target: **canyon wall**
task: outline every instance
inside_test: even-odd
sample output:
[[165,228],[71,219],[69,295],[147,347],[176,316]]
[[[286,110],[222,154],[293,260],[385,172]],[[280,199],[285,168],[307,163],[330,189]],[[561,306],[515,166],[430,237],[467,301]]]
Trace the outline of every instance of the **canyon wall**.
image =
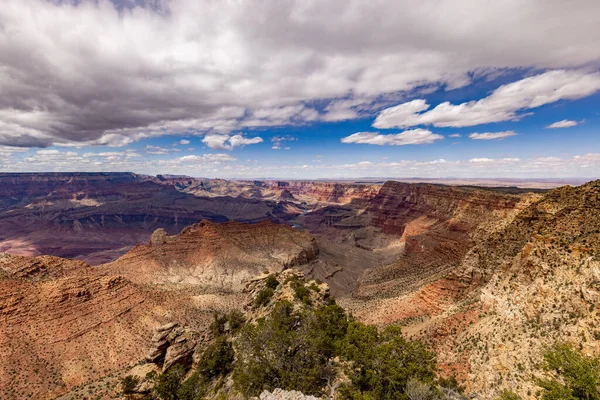
[[174,183],[158,183],[159,179],[127,173],[45,173],[41,174],[0,174],[0,250],[25,255],[51,254],[64,257],[76,257],[95,264],[112,260],[137,243],[146,242],[155,229],[162,228],[172,235],[187,226],[205,219],[217,222],[223,222],[231,220],[253,223],[267,219],[282,222],[302,212],[293,204],[238,197],[200,197],[180,191]]

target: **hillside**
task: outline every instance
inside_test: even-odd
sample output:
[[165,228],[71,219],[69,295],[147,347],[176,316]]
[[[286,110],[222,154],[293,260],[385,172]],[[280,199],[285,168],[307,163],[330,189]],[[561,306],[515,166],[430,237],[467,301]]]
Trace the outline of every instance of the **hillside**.
[[220,225],[206,221],[186,228],[179,235],[169,236],[159,230],[148,245],[139,245],[113,264],[92,267],[82,262],[47,256],[36,257],[14,256],[4,254],[0,256],[0,351],[4,356],[0,366],[0,397],[8,399],[36,398],[51,399],[62,393],[74,391],[82,384],[114,384],[118,379],[120,371],[143,359],[148,350],[155,328],[174,321],[196,330],[204,330],[211,323],[213,312],[228,312],[242,307],[247,296],[243,291],[246,281],[266,270],[277,271],[310,261],[319,252],[311,235],[286,226],[265,222],[257,224],[228,223]]
[[551,191],[492,229],[470,235],[475,244],[459,261],[455,268],[414,291],[389,298],[366,301],[350,300],[345,304],[363,320],[375,324],[401,324],[410,335],[430,340],[438,351],[440,367],[464,381],[470,391],[481,394],[485,398],[491,398],[503,388],[515,389],[525,398],[534,400],[537,389],[531,378],[531,372],[538,363],[545,348],[557,341],[568,341],[589,355],[600,355],[600,316],[598,312],[600,305],[600,222],[598,211],[600,207],[600,180],[577,187],[562,187]]
[[259,223],[250,225],[236,222],[230,222],[218,224],[205,221],[186,227],[178,235],[168,236],[164,230],[156,230],[151,237],[148,245],[138,245],[116,261],[102,266],[101,269],[126,276],[137,283],[167,283],[192,285],[228,291],[240,291],[248,280],[264,272],[279,272],[283,269],[303,265],[315,259],[319,252],[315,238],[306,232],[295,230],[285,225],[276,224],[267,220]]

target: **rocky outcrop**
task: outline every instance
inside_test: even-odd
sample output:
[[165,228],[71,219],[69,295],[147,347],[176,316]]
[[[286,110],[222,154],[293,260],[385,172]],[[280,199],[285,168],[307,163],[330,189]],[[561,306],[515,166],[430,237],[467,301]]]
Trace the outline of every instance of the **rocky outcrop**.
[[155,233],[149,245],[139,245],[115,262],[105,265],[104,269],[120,274],[124,274],[134,281],[141,283],[171,283],[192,284],[230,291],[241,291],[248,280],[264,271],[276,272],[310,262],[317,257],[319,250],[315,238],[307,232],[296,230],[287,226],[266,221],[256,224],[245,224],[234,222],[219,224],[204,221],[186,228],[178,235],[168,236],[161,232]]
[[198,345],[206,339],[204,335],[192,329],[180,327],[179,324],[173,322],[155,328],[155,332],[152,338],[152,344],[145,358],[148,363],[153,363],[162,366],[162,371],[164,372],[174,365],[180,364],[187,367],[192,364],[194,351]]
[[297,391],[287,391],[280,389],[275,389],[273,392],[265,391],[261,393],[259,399],[262,400],[318,400],[318,398],[313,396],[309,396]]
[[488,190],[425,184],[409,184],[397,182],[387,182],[376,197],[372,199],[367,211],[371,216],[369,224],[387,234],[398,236],[402,245],[402,254],[392,263],[369,271],[361,281],[357,294],[363,296],[399,294],[417,289],[430,281],[456,269],[467,254],[475,245],[478,237],[493,232],[522,211],[540,196],[531,194],[517,195]]
[[267,181],[266,183],[273,191],[284,191],[292,195],[295,199],[311,203],[320,202],[327,203],[346,204],[352,201],[367,201],[377,194],[381,186],[377,184],[360,184],[336,182],[292,181]]
[[150,238],[150,245],[154,246],[158,246],[166,243],[168,235],[166,231],[162,228],[159,228],[153,232]]

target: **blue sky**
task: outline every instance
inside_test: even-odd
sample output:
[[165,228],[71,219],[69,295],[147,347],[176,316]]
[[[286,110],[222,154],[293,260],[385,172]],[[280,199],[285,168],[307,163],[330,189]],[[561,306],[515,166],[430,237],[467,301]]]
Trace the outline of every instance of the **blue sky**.
[[[5,27],[0,37],[0,171],[129,171],[152,174],[164,173],[229,178],[475,177],[548,178],[569,177],[600,178],[600,53],[596,23],[600,10],[593,0],[566,5],[533,0],[526,5],[513,1],[492,5],[466,0],[449,5],[425,1],[419,8],[408,2],[260,2],[218,2],[182,0],[128,2],[125,8],[107,1],[9,1],[0,19]],[[460,20],[461,30],[453,29]]]

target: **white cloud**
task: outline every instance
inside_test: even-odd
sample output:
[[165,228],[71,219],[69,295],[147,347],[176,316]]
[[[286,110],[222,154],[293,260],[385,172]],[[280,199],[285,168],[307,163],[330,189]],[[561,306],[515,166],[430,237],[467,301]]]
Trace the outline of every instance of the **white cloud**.
[[86,153],[82,155],[75,151],[46,151],[55,149],[38,150],[34,155],[15,153],[7,161],[0,156],[0,171],[7,171],[9,165],[11,171],[129,171],[146,174],[182,174],[194,176],[253,178],[269,176],[273,177],[306,179],[322,177],[345,177],[349,178],[372,177],[392,178],[397,177],[422,177],[439,178],[448,176],[470,178],[496,178],[500,177],[513,178],[582,177],[599,178],[600,164],[600,153],[581,154],[570,156],[548,156],[523,159],[513,157],[493,158],[484,155],[465,160],[449,159],[412,160],[406,159],[378,161],[362,159],[341,164],[326,163],[323,158],[317,158],[311,163],[294,164],[286,162],[266,163],[253,160],[240,160],[230,154],[199,154],[155,160],[147,160],[131,149],[119,152]]
[[229,140],[230,143],[232,148],[237,147],[254,144],[262,143],[263,139],[260,137],[246,138],[243,136],[239,134],[232,136]]
[[518,134],[513,131],[505,131],[501,132],[497,132],[475,133],[471,133],[469,136],[470,139],[475,140],[500,140],[509,137],[515,136]]
[[189,145],[190,143],[190,141],[185,139],[183,139],[179,141],[178,144],[185,145]]
[[236,161],[236,158],[228,154],[206,154],[201,156],[195,155],[182,156],[174,160],[176,162],[181,162],[210,163],[216,163],[231,162]]
[[123,158],[142,157],[136,150],[128,149],[123,151],[117,152],[101,152],[97,153],[89,152],[83,154],[83,157],[88,158],[92,157],[117,158]]
[[0,144],[0,158],[8,158],[14,154],[17,153],[21,153],[26,151],[29,149],[16,147],[2,146]]
[[427,110],[430,107],[424,99],[417,99],[392,107],[388,108],[382,111],[381,112],[373,123],[373,127],[386,129],[389,128],[410,126],[414,125],[418,125],[418,123],[406,122],[404,121],[411,121],[419,112]]
[[230,135],[218,135],[210,134],[212,135],[207,135],[203,138],[202,142],[206,144],[209,147],[213,149],[226,150],[230,150],[232,149],[231,145],[225,143],[230,139]]
[[279,150],[283,148],[285,150],[290,150],[290,147],[286,146],[284,148],[283,143],[284,143],[288,141],[294,141],[298,139],[293,136],[289,135],[286,135],[282,136],[275,136],[271,138],[272,145],[272,149],[277,150]]
[[579,70],[553,70],[501,86],[495,90],[487,97],[476,101],[472,101],[455,105],[445,101],[429,111],[430,105],[421,99],[415,100],[382,110],[372,125],[377,128],[399,128],[421,125],[432,125],[438,127],[462,127],[511,120],[517,120],[527,115],[519,112],[531,109],[560,100],[572,100],[581,98],[591,95],[600,90],[600,72],[590,73]]
[[516,163],[520,161],[520,159],[518,158],[504,158],[500,159],[482,158],[474,158],[469,160],[469,163],[474,164],[488,164],[486,165],[494,164],[507,164]]
[[169,153],[169,149],[157,146],[151,145],[147,145],[145,148],[145,152],[149,154],[158,155],[162,155],[167,154]]
[[209,147],[213,149],[226,150],[231,150],[236,147],[242,147],[248,145],[262,143],[263,139],[260,137],[247,138],[240,134],[237,134],[233,136],[227,135],[215,134],[211,134],[205,136],[202,141],[204,143]]
[[572,127],[578,125],[578,122],[573,120],[563,120],[556,122],[549,125],[545,128],[553,129],[560,128],[565,128]]
[[[460,87],[468,84],[473,71],[480,76],[506,68],[569,69],[597,63],[600,58],[600,48],[597,44],[597,0],[581,0],[575,3],[543,0],[488,2],[465,0],[458,2],[438,2],[334,0],[325,3],[315,0],[263,1],[234,1],[182,0],[134,2],[148,5],[118,12],[108,1],[3,0],[0,12],[0,88],[0,145],[42,147],[54,144],[75,146],[96,145],[123,146],[145,137],[182,133],[187,135],[228,134],[248,126],[270,126],[319,120],[340,120],[364,116],[381,105],[387,106],[394,92]],[[426,117],[407,117],[440,126],[455,126],[516,117],[510,105],[472,105],[468,103],[425,112]],[[549,88],[524,107],[552,101],[552,97],[573,98],[584,95],[580,86],[595,87],[591,79],[559,87],[543,84]],[[314,102],[326,105],[323,115],[307,105]],[[405,121],[389,118],[389,126],[408,126]],[[560,83],[559,75],[547,78]],[[153,10],[160,3],[160,13]]]
[[54,149],[48,149],[46,150],[40,150],[36,152],[37,155],[42,156],[49,156],[58,155],[62,153],[58,150]]
[[447,136],[453,138],[459,138],[463,136],[460,134],[451,134]]
[[438,140],[444,139],[442,135],[432,133],[431,131],[423,129],[415,129],[413,130],[409,130],[396,134],[381,134],[378,132],[359,132],[343,138],[341,140],[342,143],[369,144],[376,145],[407,145],[430,144]]

